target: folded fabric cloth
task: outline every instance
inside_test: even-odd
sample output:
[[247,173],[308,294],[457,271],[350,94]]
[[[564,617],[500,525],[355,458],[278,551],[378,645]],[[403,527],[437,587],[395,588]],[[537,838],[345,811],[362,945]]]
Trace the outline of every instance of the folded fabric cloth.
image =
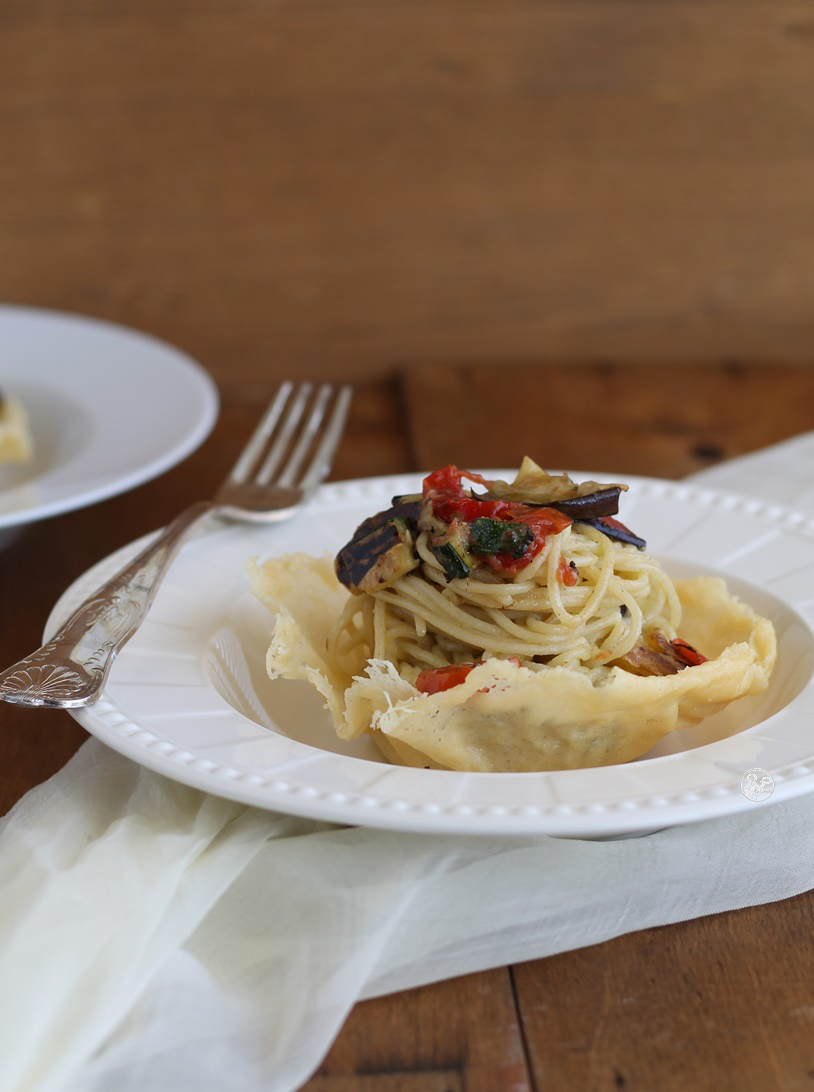
[[[0,826],[0,1086],[6,1092],[232,1092],[293,1092],[315,1071],[355,1001],[449,977],[590,945],[635,930],[782,899],[814,887],[809,831],[814,821],[814,795],[725,818],[617,841],[563,840],[549,837],[461,838],[340,827],[253,809],[199,792],[151,773],[91,739],[59,774],[21,800]],[[698,481],[814,509],[814,433],[699,474]]]
[[691,476],[689,481],[727,491],[744,493],[803,511],[814,511],[814,432],[808,432],[750,454],[728,460]]

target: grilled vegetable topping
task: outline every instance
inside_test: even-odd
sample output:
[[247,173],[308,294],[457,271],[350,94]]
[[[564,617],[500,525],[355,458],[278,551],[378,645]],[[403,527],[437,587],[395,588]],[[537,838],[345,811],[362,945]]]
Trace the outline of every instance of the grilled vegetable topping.
[[685,662],[687,666],[696,666],[707,661],[707,657],[704,656],[688,643],[676,637],[670,644],[671,650],[677,657]]
[[474,496],[463,489],[463,477],[487,486],[494,483],[488,482],[480,475],[449,466],[427,476],[424,481],[424,502],[419,523],[420,528],[431,533],[434,528],[458,520],[470,525],[481,519],[526,525],[532,533],[532,539],[519,557],[507,552],[488,553],[483,555],[490,566],[500,573],[514,573],[529,564],[542,548],[548,535],[559,533],[573,521],[569,517],[551,507],[534,507],[522,502]]
[[412,497],[393,497],[392,507],[365,520],[357,528],[352,537],[351,542],[357,541],[388,522],[395,519],[402,519],[414,535],[417,533],[418,520],[421,509],[421,497],[419,495]]
[[658,676],[673,675],[686,668],[706,662],[706,657],[680,638],[671,641],[660,631],[653,631],[616,662],[638,676]]
[[613,540],[633,545],[642,550],[646,549],[646,542],[613,517],[602,517],[594,519],[580,519],[580,521],[596,528]]
[[475,562],[468,549],[468,530],[467,525],[458,520],[454,520],[443,535],[433,537],[430,544],[434,554],[441,564],[448,579],[462,578],[469,575]]
[[[646,543],[613,517],[624,485],[573,482],[566,474],[551,476],[526,459],[515,483],[490,482],[480,475],[449,465],[426,476],[421,494],[395,495],[390,508],[363,521],[336,559],[336,575],[351,591],[374,593],[420,565],[413,544],[420,530],[427,533],[429,545],[448,579],[465,578],[479,565],[487,564],[498,573],[511,575],[520,571],[540,553],[549,535],[558,534],[575,520],[593,526],[611,538],[644,549]],[[561,582],[569,586],[579,581],[578,570],[563,568],[559,575]],[[487,491],[477,494],[463,487],[464,478],[484,486]]]
[[389,520],[369,533],[353,540],[341,550],[336,559],[335,567],[338,579],[352,591],[373,594],[418,566],[419,562],[413,550],[413,536],[403,517]]
[[514,561],[524,556],[534,540],[534,532],[529,525],[517,522],[508,522],[482,517],[473,521],[470,527],[469,537],[471,552],[481,556],[492,554],[508,554]]
[[[535,506],[559,507],[564,503],[574,500],[585,500],[587,504],[610,504],[614,501],[610,496],[600,501],[600,495],[615,493],[617,501],[619,493],[627,489],[626,485],[611,483],[599,483],[592,481],[574,482],[566,472],[555,476],[550,474],[525,457],[514,482],[510,483],[499,481],[485,483],[490,491],[488,495]],[[618,509],[618,502],[616,507],[608,508],[607,513],[596,511],[593,515],[614,514]],[[584,510],[585,515],[593,514]]]
[[553,500],[548,502],[550,507],[554,508],[575,520],[615,515],[618,511],[620,494],[622,490],[622,486],[608,486],[600,488],[591,493],[561,500]]

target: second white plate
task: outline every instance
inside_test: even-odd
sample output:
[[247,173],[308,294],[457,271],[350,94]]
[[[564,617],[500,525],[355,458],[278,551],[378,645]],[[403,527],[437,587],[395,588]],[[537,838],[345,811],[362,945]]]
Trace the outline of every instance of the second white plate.
[[149,480],[181,461],[205,439],[217,418],[218,400],[215,385],[205,371],[186,354],[146,334],[94,319],[24,307],[0,306],[0,390],[22,402],[29,416],[35,451],[30,463],[0,466],[0,528],[23,524],[97,502]]

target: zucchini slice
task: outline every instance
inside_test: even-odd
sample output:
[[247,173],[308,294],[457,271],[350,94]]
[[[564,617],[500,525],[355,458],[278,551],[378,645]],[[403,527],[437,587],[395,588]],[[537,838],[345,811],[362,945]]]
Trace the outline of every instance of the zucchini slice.
[[469,575],[475,562],[469,551],[468,544],[468,530],[467,525],[456,520],[452,523],[444,534],[431,540],[431,549],[441,565],[448,579],[464,578]]

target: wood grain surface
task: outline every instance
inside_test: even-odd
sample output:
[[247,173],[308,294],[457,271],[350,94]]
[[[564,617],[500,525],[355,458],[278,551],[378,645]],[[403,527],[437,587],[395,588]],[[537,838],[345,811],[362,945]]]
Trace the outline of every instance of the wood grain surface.
[[692,365],[658,362],[620,365],[607,361],[591,364],[566,363],[517,366],[421,365],[405,374],[412,456],[417,466],[429,468],[454,462],[463,467],[514,467],[527,454],[543,466],[675,478],[698,471],[724,458],[735,457],[814,427],[814,369],[804,366],[701,362]]
[[7,0],[0,7],[0,300],[58,307],[124,321],[183,345],[226,381],[234,369],[259,382],[301,368],[313,375],[386,375],[416,361],[578,359],[698,360],[735,358],[808,361],[814,336],[814,12],[806,0],[644,2],[637,0],[152,0]]

